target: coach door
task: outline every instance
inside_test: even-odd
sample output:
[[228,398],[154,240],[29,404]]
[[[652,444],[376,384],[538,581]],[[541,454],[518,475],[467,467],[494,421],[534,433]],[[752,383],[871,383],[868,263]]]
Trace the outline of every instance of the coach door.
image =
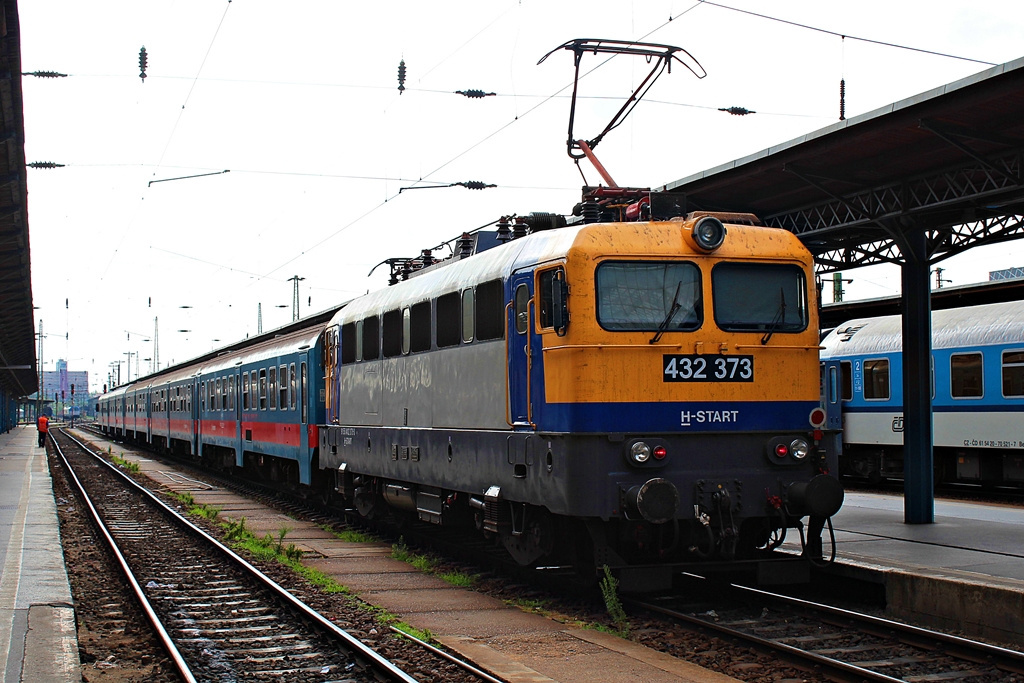
[[530,377],[534,360],[532,352],[534,332],[533,318],[535,314],[533,302],[533,271],[520,271],[513,275],[510,285],[511,296],[506,308],[506,341],[508,360],[509,422],[516,429],[535,428],[532,418],[532,389]]

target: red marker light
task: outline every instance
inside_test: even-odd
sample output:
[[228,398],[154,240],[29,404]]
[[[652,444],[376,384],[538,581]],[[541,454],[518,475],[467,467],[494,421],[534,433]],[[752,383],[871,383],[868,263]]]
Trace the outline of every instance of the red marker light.
[[660,460],[664,459],[667,455],[667,451],[665,447],[661,446],[656,446],[653,450],[653,455],[656,460]]
[[781,443],[776,445],[775,450],[775,455],[780,458],[785,458],[788,454],[788,445]]

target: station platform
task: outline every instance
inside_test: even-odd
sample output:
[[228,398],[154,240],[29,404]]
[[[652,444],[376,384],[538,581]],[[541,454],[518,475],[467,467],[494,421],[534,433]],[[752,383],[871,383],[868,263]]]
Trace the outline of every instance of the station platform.
[[836,562],[830,572],[885,585],[887,616],[935,628],[957,630],[969,637],[981,637],[1018,649],[1024,648],[1024,510],[1021,506],[935,500],[933,524],[905,524],[903,496],[847,492],[843,507],[832,520],[836,537]]
[[61,546],[55,502],[44,449],[37,446],[37,433],[34,426],[20,426],[7,433],[0,433],[0,678],[4,683],[81,681],[75,614]]

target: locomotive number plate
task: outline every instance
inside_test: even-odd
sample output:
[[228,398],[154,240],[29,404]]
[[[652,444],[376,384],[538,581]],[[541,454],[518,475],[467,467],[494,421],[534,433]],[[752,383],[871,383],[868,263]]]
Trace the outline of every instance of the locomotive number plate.
[[663,382],[754,382],[754,358],[750,355],[719,356],[699,355],[663,355]]

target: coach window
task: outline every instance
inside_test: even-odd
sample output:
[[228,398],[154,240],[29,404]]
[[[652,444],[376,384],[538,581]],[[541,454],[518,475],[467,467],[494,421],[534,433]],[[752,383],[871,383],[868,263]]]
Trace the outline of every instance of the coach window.
[[296,407],[297,399],[297,382],[296,367],[295,363],[291,363],[289,367],[289,393],[290,399],[289,406],[293,411]]
[[201,410],[205,412],[206,410],[206,383],[202,382],[200,385],[200,402]]
[[437,319],[436,336],[436,343],[438,348],[458,346],[460,342],[460,326],[461,320],[460,295],[457,291],[437,297],[436,303],[436,315]]
[[287,375],[287,366],[283,364],[279,368],[279,405],[281,410],[286,410],[288,406],[288,389],[289,387]]
[[1024,397],[1024,350],[1014,350],[1002,352],[1002,372],[1003,394],[1006,397]]
[[983,366],[981,353],[969,353],[967,354],[952,354],[950,360],[951,397],[956,398],[977,398],[983,396],[983,385],[982,372]]
[[249,389],[249,376],[247,372],[242,372],[242,410],[249,410],[250,406]]
[[267,406],[267,384],[266,369],[259,369],[259,410],[266,410]]
[[352,364],[357,358],[357,344],[356,323],[348,323],[341,326],[341,365]]
[[864,398],[872,400],[888,400],[890,396],[890,372],[888,359],[864,360]]
[[276,367],[271,366],[268,371],[268,386],[269,408],[271,410],[276,410],[277,406],[277,372]]
[[474,337],[474,316],[475,312],[474,299],[474,289],[468,288],[462,292],[462,340],[467,343],[472,342]]
[[409,310],[409,351],[414,352],[429,351],[431,347],[431,304],[429,300],[413,305]]
[[232,376],[227,378],[228,394],[228,409],[234,412],[235,408],[235,388],[236,380],[234,376]]
[[842,400],[849,401],[853,399],[853,388],[852,365],[852,361],[840,361],[840,370],[842,386]]
[[305,424],[307,421],[307,367],[306,362],[302,362],[300,368],[300,394],[301,416],[301,423]]
[[382,338],[382,346],[383,356],[386,358],[399,356],[402,351],[402,310],[394,310],[383,313]]
[[500,279],[486,282],[477,286],[475,297],[476,338],[481,341],[504,338],[504,328],[505,308],[502,283]]

